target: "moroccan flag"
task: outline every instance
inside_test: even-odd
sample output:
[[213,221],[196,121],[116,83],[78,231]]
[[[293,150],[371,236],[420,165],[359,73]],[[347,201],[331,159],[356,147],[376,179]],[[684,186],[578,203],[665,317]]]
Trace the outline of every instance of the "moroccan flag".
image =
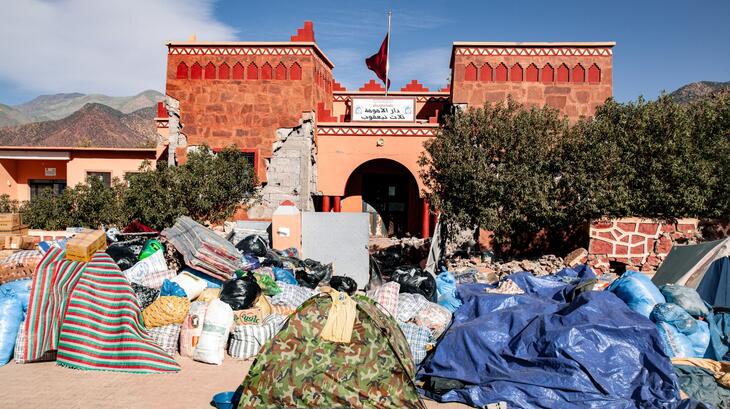
[[[375,73],[379,79],[381,79],[385,84],[386,78],[387,67],[388,61],[388,35],[386,35],[384,39],[378,52],[365,60],[367,67]],[[390,80],[388,80],[387,89],[389,89],[390,84]]]

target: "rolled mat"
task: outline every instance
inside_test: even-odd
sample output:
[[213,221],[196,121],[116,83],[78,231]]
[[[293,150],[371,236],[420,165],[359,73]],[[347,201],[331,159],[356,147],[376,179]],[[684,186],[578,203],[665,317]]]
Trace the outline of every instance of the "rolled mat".
[[25,361],[39,360],[47,351],[57,350],[57,364],[77,369],[145,373],[176,372],[180,370],[179,365],[158,346],[153,343],[152,339],[142,323],[142,316],[130,285],[114,261],[105,252],[96,252],[88,263],[65,260],[63,249],[52,247],[40,262],[34,276],[25,326],[26,339],[21,348]]

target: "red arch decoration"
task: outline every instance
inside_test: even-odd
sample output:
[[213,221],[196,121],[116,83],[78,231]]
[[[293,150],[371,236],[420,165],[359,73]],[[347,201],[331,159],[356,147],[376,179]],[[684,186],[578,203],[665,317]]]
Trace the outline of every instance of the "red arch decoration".
[[547,63],[542,67],[541,80],[544,83],[553,83],[555,79],[554,76],[554,68],[548,63]]
[[259,78],[259,73],[257,65],[253,62],[251,62],[248,66],[247,68],[246,79],[251,80],[255,80]]
[[219,66],[218,71],[218,78],[224,80],[230,79],[230,68],[227,63],[224,62]]
[[297,63],[295,62],[290,68],[289,72],[291,81],[292,80],[301,80],[302,78],[302,71],[301,66]]
[[200,64],[196,62],[191,68],[190,73],[190,78],[193,79],[201,79],[202,77],[202,68]]
[[186,63],[184,62],[180,62],[177,67],[176,78],[177,79],[188,79],[188,67]]
[[477,79],[477,69],[476,67],[472,62],[465,67],[464,76],[464,81],[476,81]]
[[271,80],[273,77],[273,70],[271,65],[267,62],[262,66],[261,71],[261,79],[264,80]]

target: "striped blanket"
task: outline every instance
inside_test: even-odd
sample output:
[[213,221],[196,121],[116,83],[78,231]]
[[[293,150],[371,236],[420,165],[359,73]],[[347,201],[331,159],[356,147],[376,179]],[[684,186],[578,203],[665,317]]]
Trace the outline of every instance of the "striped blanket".
[[46,254],[38,265],[33,281],[25,325],[26,337],[22,350],[26,361],[38,360],[45,352],[57,350],[57,363],[70,368],[142,373],[176,372],[180,369],[178,364],[159,347],[155,345],[142,323],[140,308],[129,283],[112,259],[105,252],[97,252],[88,263],[67,261],[63,250],[54,246]]

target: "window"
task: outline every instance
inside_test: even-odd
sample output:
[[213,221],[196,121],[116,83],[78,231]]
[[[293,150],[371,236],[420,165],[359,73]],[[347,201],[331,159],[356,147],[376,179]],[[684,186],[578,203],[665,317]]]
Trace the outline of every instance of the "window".
[[244,157],[248,162],[251,167],[251,169],[255,171],[256,167],[256,156],[255,152],[243,152]]
[[87,172],[87,179],[94,178],[98,178],[105,186],[110,187],[111,187],[111,172]]
[[58,195],[62,194],[66,187],[66,180],[29,180],[28,184],[30,189],[30,199],[32,200],[39,195],[45,190],[47,189],[51,191],[53,195]]

